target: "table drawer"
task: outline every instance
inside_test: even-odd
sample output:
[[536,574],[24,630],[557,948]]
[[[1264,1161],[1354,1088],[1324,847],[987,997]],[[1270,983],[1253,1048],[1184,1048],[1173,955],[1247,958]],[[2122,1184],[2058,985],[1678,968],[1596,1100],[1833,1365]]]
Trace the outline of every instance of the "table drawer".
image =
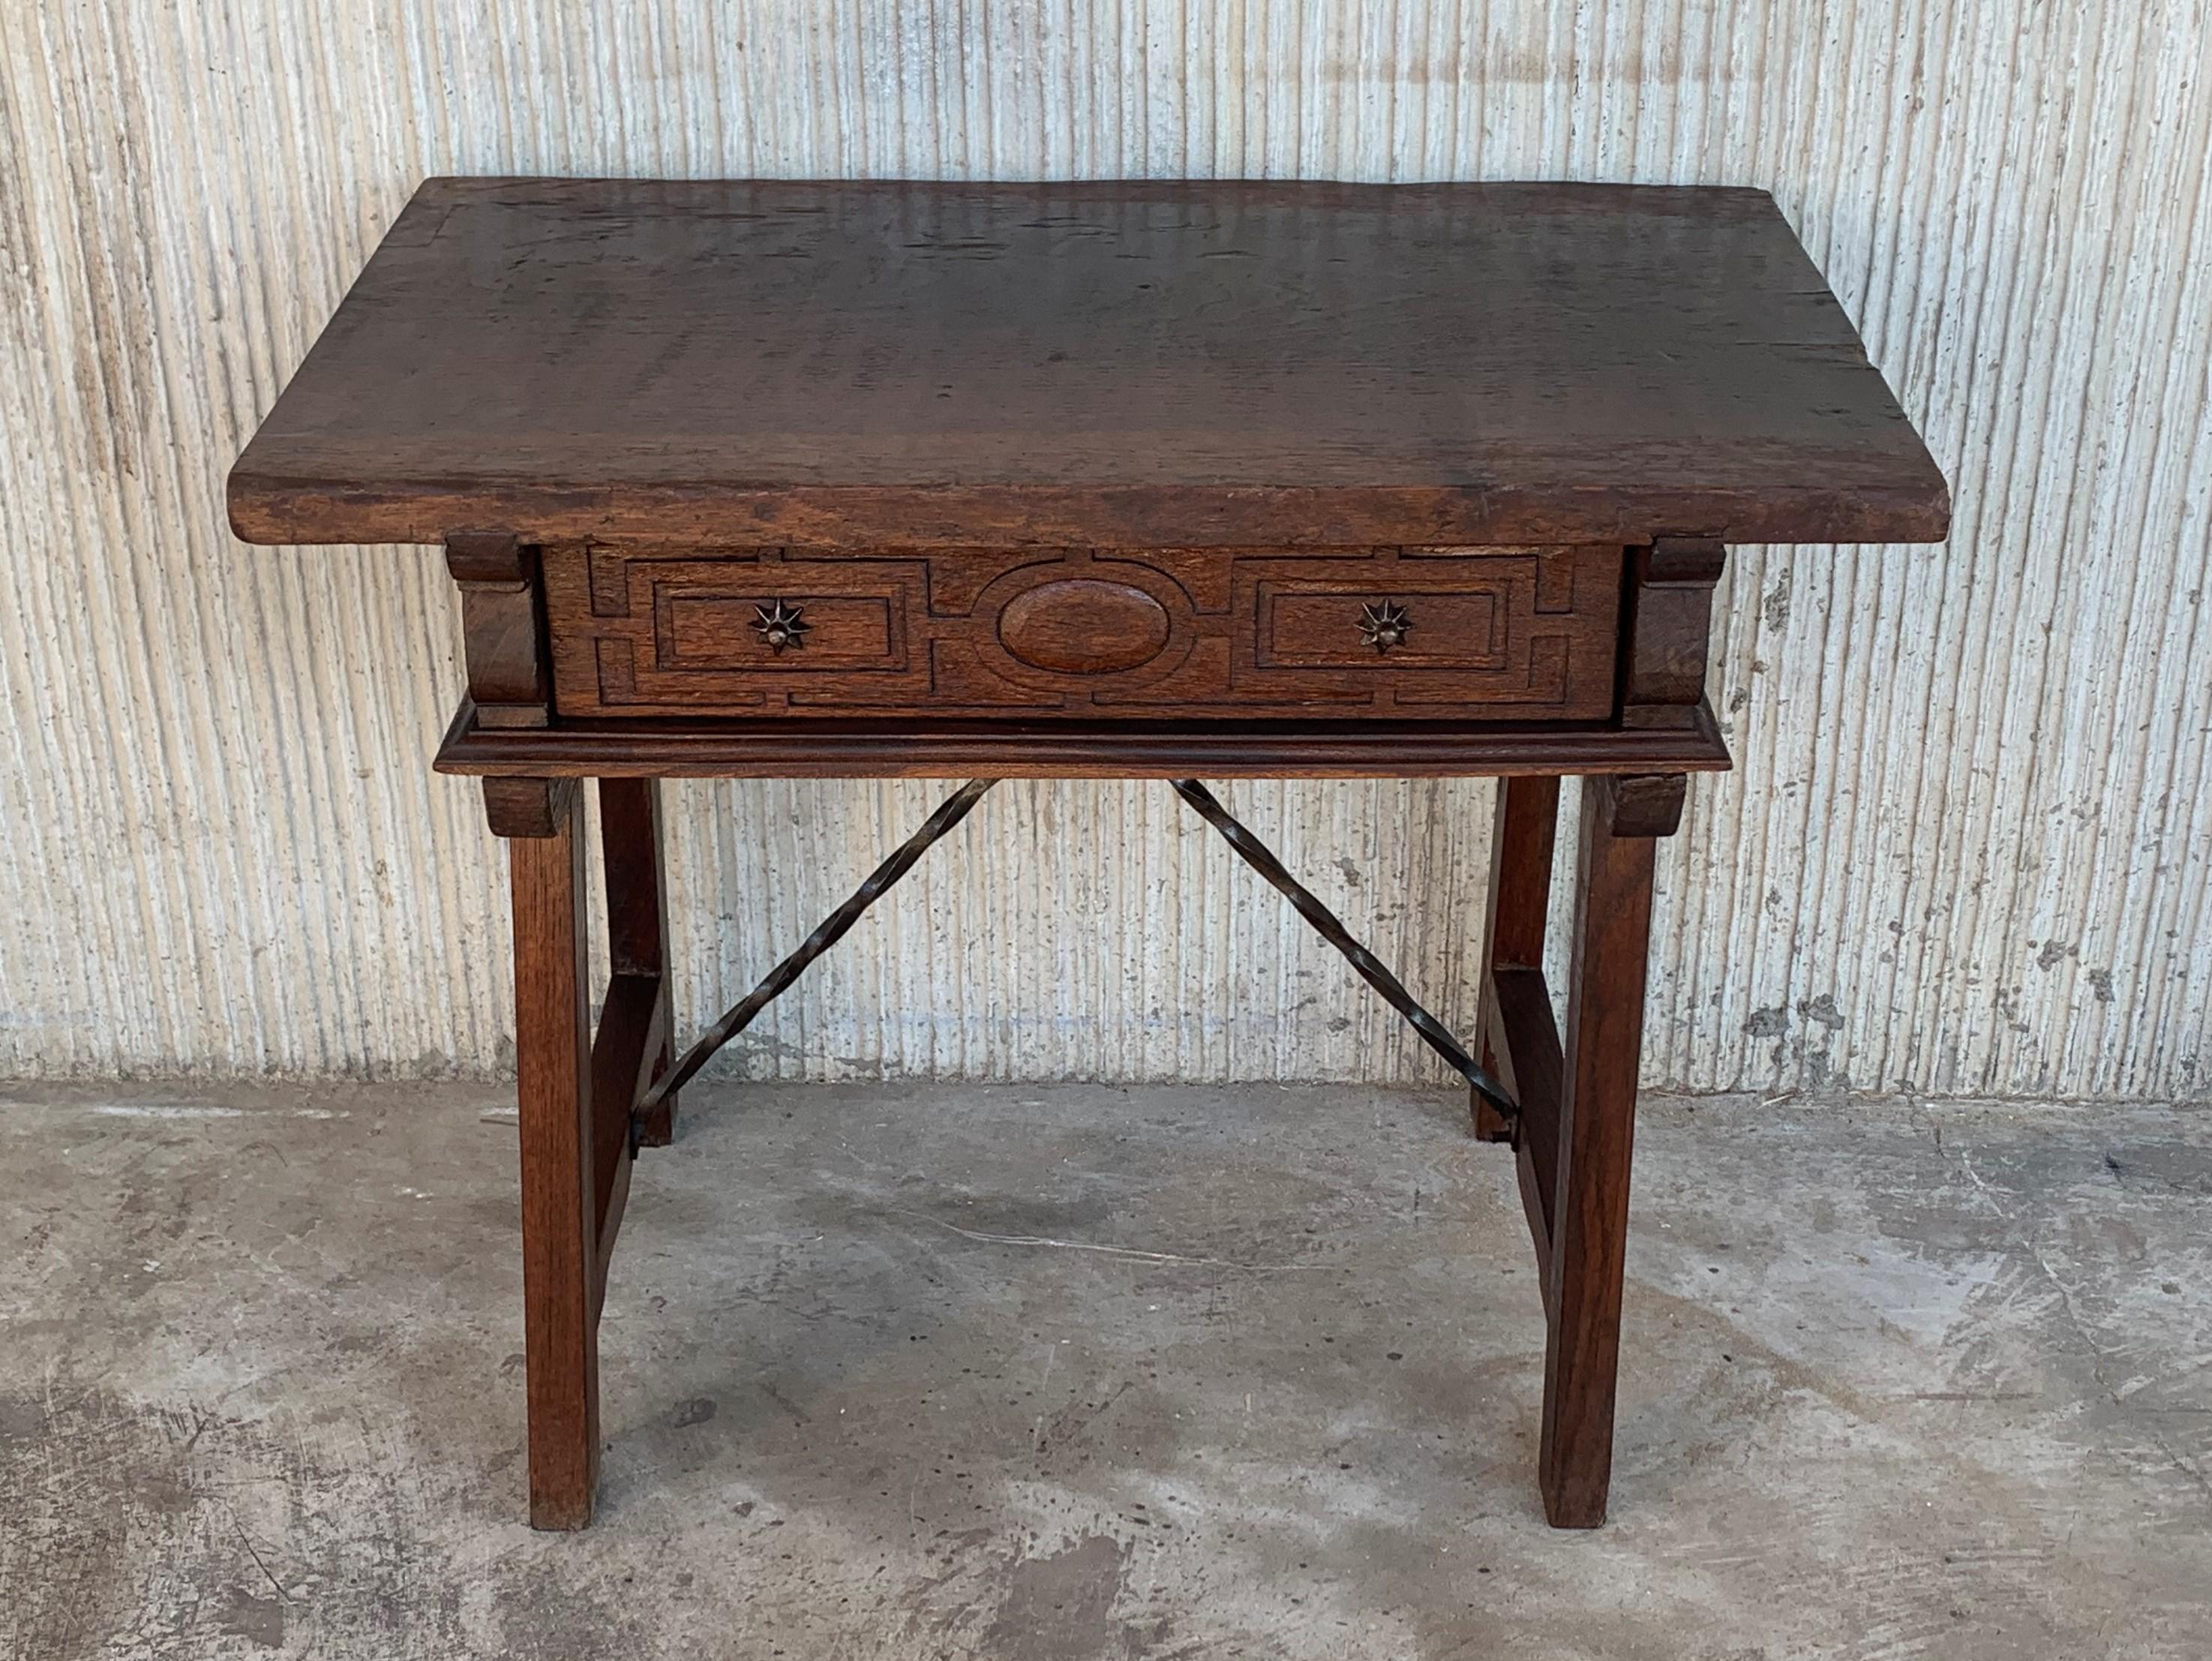
[[1624,551],[1617,546],[1328,550],[963,550],[822,555],[774,548],[682,550],[594,545],[546,548],[544,561],[557,712],[569,717],[854,715],[881,712],[1179,718],[1238,715],[1514,721],[1597,721],[1613,714]]

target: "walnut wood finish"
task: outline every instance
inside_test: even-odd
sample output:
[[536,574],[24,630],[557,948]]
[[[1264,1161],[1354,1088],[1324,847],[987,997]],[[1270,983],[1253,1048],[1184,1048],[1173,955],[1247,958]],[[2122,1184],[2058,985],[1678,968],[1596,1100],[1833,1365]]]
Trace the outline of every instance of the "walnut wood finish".
[[[442,542],[459,593],[469,687],[435,764],[482,778],[489,825],[509,842],[514,894],[532,1522],[574,1528],[590,1518],[598,1460],[596,1327],[638,1140],[665,1141],[673,1120],[635,1110],[671,1062],[668,940],[656,779],[676,776],[1501,777],[1481,995],[1483,1058],[1519,1104],[1476,1132],[1512,1141],[1548,1319],[1539,1483],[1554,1524],[1593,1526],[1607,1506],[1654,840],[1676,830],[1688,774],[1729,765],[1703,686],[1724,543],[1935,540],[1948,522],[1946,485],[1770,198],[1759,191],[1603,186],[1139,182],[1021,185],[435,179],[416,193],[232,472],[228,502],[240,536],[270,543]],[[1541,974],[1559,784],[1584,776],[1564,1037]],[[599,779],[613,968],[596,1035],[587,1021],[580,779]]]
[[541,1529],[580,1529],[592,1516],[599,1462],[598,1329],[600,1191],[596,1158],[588,991],[583,831],[575,793],[569,790],[552,835],[509,840],[514,919],[531,1522]]
[[[732,715],[787,718],[888,711],[1072,719],[1316,713],[1357,720],[1599,721],[1613,712],[1623,549],[1608,547],[1379,548],[1325,556],[1296,550],[878,550],[812,557],[786,548],[644,551],[596,545],[547,549],[544,561],[558,710],[563,718]],[[1368,640],[1367,611],[1388,605],[1407,618],[1402,641],[1379,652]],[[799,646],[770,641],[763,623],[776,608],[799,612],[808,626]]]
[[1554,1526],[1589,1528],[1604,1521],[1609,1486],[1635,1101],[1640,1058],[1656,837],[1671,834],[1680,816],[1683,782],[1678,778],[1584,781],[1561,1096],[1547,1210],[1548,1238],[1540,1243],[1547,1292],[1548,1323],[1539,1478],[1547,1515]]
[[447,566],[460,591],[468,688],[482,723],[489,727],[543,727],[548,724],[551,693],[538,549],[524,546],[512,533],[455,532],[446,537]]
[[1482,1008],[1485,1048],[1520,1105],[1510,1139],[1516,1161],[1516,1177],[1535,1252],[1539,1284],[1547,1315],[1554,1309],[1550,1267],[1559,1188],[1558,1166],[1564,1086],[1564,1056],[1547,983],[1540,969],[1513,967],[1493,969]]
[[[1493,984],[1500,970],[1541,970],[1553,867],[1559,785],[1558,777],[1537,776],[1500,780],[1492,829],[1491,872],[1484,928],[1485,1010],[1490,1006]],[[1476,1135],[1486,1141],[1514,1141],[1514,1129],[1492,1103],[1470,1092]],[[1484,1066],[1495,1074],[1499,1068],[1499,1052],[1485,1036]]]
[[579,788],[575,777],[526,776],[485,777],[482,783],[489,826],[495,836],[514,838],[543,838],[560,834],[575,807]]
[[[665,886],[659,783],[653,779],[601,779],[598,786],[607,904],[611,968],[616,988],[611,991],[607,1008],[613,1010],[617,994],[647,1005],[646,1025],[654,1041],[641,1046],[641,1064],[628,1080],[613,1080],[624,1092],[625,1109],[670,1065],[672,1037],[667,983]],[[662,1147],[672,1141],[678,1100],[672,1096],[654,1105],[640,1129],[644,1145]]]
[[454,527],[504,527],[543,542],[601,537],[706,545],[747,536],[820,548],[1607,543],[1625,546],[1686,532],[1743,542],[1936,539],[1948,519],[1945,484],[1770,197],[1757,190],[1558,184],[1374,186],[1240,181],[1009,184],[441,179],[427,181],[400,215],[231,475],[230,514],[242,538],[273,543],[438,541]]
[[1092,677],[1135,670],[1154,661],[1167,649],[1175,633],[1173,617],[1158,599],[1144,588],[1117,577],[1059,578],[1016,593],[1000,611],[994,632],[998,646],[1012,660],[1028,668],[1049,673]]
[[664,1063],[669,1043],[666,1007],[659,978],[617,974],[608,983],[590,1050],[591,1158],[592,1218],[589,1311],[595,1323],[601,1310],[615,1243],[627,1203],[633,1159],[632,1110],[650,1080],[657,1059]]
[[1623,658],[1622,724],[1631,727],[1687,727],[1704,698],[1712,594],[1725,564],[1725,549],[1717,539],[1662,538],[1649,547],[1630,550]]
[[1301,721],[944,721],[925,716],[838,720],[644,723],[564,721],[536,733],[481,727],[465,702],[449,727],[434,764],[441,772],[494,777],[1054,777],[1372,778],[1727,770],[1732,764],[1710,709],[1700,708],[1690,730],[1626,731],[1599,724]]
[[1614,775],[1607,782],[1607,799],[1614,837],[1662,839],[1677,832],[1686,802],[1686,778],[1680,774],[1656,775]]

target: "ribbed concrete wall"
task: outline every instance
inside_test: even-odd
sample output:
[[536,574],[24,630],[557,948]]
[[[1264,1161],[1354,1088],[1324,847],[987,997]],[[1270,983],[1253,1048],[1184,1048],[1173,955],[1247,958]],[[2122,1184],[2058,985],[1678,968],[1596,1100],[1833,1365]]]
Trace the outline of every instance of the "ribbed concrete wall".
[[[1703,786],[1663,867],[1650,1080],[1690,1088],[1832,1086],[2204,1097],[2212,997],[2212,635],[2204,605],[2212,509],[2211,19],[2199,0],[1846,0],[1819,8],[1707,0],[1590,4],[708,4],[535,9],[454,2],[114,1],[0,7],[0,531],[10,583],[0,604],[0,1073],[407,1073],[497,1068],[507,1029],[501,861],[466,786],[428,776],[427,754],[459,689],[454,606],[428,551],[246,551],[224,532],[222,473],[418,176],[433,172],[953,175],[1259,174],[1387,179],[1559,176],[1760,184],[1773,190],[1955,483],[1958,529],[1946,549],[1740,551],[1713,685],[1742,770]],[[782,1009],[746,1063],[786,1074],[1441,1078],[1364,992],[1156,787],[1010,786]],[[684,787],[673,855],[686,1019],[731,998],[927,808],[927,786]],[[1231,787],[1228,796],[1451,1018],[1465,1022],[1486,852],[1487,785]]]

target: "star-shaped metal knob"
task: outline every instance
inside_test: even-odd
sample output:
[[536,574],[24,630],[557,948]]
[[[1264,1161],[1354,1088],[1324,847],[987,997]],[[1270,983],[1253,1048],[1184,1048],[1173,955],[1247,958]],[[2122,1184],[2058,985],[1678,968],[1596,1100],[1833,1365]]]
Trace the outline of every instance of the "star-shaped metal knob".
[[1403,645],[1412,625],[1406,609],[1388,600],[1364,604],[1359,624],[1364,643],[1372,646],[1380,655],[1394,648]]
[[757,619],[751,625],[774,653],[780,655],[787,648],[796,649],[803,648],[805,634],[813,626],[802,620],[803,606],[788,606],[778,599],[767,606],[756,605]]

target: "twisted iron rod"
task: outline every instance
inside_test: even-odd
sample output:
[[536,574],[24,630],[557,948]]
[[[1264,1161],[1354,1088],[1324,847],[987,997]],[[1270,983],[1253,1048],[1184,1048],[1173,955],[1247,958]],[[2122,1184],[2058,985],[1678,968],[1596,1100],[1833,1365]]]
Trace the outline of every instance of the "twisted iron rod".
[[1180,779],[1170,781],[1182,800],[1217,830],[1241,857],[1287,898],[1297,913],[1348,960],[1356,971],[1382,995],[1425,1042],[1480,1095],[1510,1117],[1518,1116],[1518,1105],[1497,1080],[1479,1066],[1444,1025],[1414,1000],[1390,970],[1354,939],[1332,911],[1292,877],[1267,847],[1197,780]]
[[866,909],[909,871],[928,848],[958,824],[998,781],[990,777],[969,781],[949,798],[788,956],[777,964],[744,999],[713,1024],[641,1098],[632,1114],[635,1123],[693,1078],[714,1053],[746,1028],[767,1005],[791,986],[811,963],[841,939]]
[[[746,996],[711,1025],[640,1098],[633,1112],[634,1123],[691,1080],[715,1052],[745,1029],[766,1006],[789,988],[817,958],[839,940],[867,907],[910,871],[927,849],[958,824],[998,781],[983,778],[970,781],[948,799],[789,955],[776,965]],[[1476,1091],[1509,1116],[1517,1115],[1517,1105],[1498,1081],[1477,1064],[1444,1025],[1414,1000],[1391,971],[1352,937],[1333,912],[1292,877],[1267,847],[1197,780],[1172,780],[1176,793],[1222,835],[1234,850],[1289,900],[1295,910],[1405,1019],[1420,1037]]]

